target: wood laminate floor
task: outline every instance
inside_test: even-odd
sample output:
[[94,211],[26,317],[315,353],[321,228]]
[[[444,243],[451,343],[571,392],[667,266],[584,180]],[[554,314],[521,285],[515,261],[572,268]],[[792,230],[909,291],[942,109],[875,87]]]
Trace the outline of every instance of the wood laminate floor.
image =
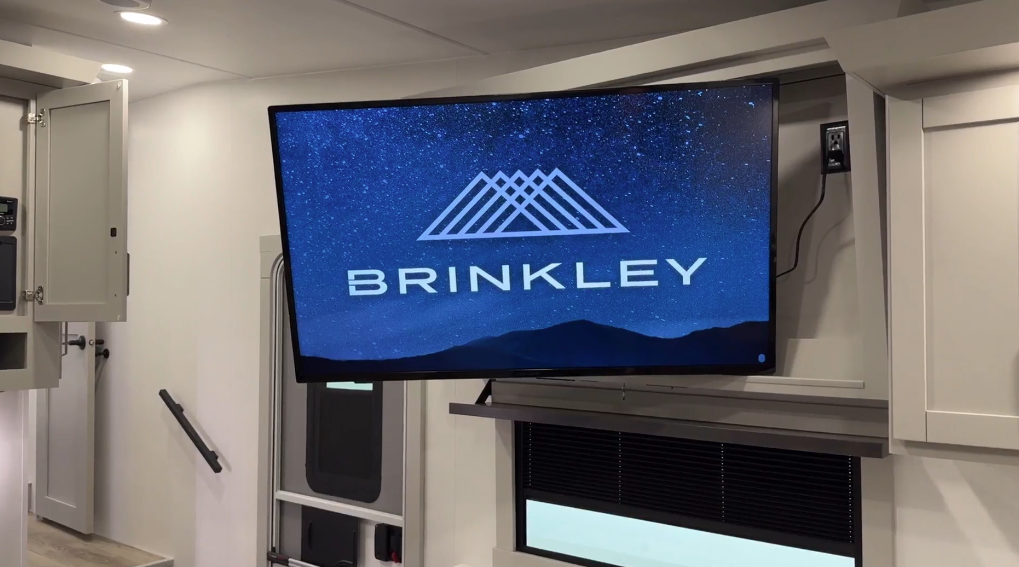
[[29,518],[28,553],[28,567],[137,567],[158,561],[162,558],[137,549],[114,542],[98,536],[84,536],[51,522],[37,519],[33,514]]

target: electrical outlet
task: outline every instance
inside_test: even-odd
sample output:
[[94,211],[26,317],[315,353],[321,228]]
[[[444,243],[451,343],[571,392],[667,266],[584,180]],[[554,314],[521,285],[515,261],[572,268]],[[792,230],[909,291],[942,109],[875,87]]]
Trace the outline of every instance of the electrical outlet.
[[847,121],[822,124],[821,129],[822,172],[826,174],[846,172],[850,171],[851,166],[850,157],[850,141]]

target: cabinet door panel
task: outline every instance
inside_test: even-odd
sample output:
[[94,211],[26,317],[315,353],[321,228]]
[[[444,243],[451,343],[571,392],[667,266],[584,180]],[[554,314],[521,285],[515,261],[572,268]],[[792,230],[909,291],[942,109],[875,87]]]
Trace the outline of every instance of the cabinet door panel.
[[44,292],[35,310],[35,321],[117,322],[126,320],[126,297],[128,289],[126,161],[127,81],[116,81],[52,91],[39,96],[37,105],[42,119],[37,125],[35,222],[35,284]]
[[1011,122],[974,125],[929,131],[925,135],[925,150],[927,229],[927,273],[929,292],[927,298],[928,373],[927,410],[1008,416],[1019,416],[1019,392],[1017,376],[1019,357],[1019,125]]
[[889,201],[890,312],[892,385],[891,414],[893,439],[941,444],[1019,450],[1019,103],[1018,86],[986,93],[968,92],[917,101],[891,101],[888,106],[890,174]]

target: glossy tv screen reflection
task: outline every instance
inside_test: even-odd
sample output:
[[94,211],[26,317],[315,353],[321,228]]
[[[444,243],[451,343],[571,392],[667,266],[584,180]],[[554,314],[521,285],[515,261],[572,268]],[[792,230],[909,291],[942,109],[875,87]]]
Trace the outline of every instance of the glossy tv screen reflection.
[[763,373],[773,369],[775,356],[773,224],[776,136],[776,83],[756,82],[525,95],[272,107],[270,119],[298,381],[320,382],[431,378],[647,374]]

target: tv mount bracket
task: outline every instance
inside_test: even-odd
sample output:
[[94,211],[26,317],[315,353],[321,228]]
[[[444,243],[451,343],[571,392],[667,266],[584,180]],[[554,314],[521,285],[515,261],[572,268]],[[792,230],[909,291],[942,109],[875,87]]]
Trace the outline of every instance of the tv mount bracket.
[[492,394],[492,385],[495,379],[488,379],[486,382],[475,403],[475,405],[486,405]]

